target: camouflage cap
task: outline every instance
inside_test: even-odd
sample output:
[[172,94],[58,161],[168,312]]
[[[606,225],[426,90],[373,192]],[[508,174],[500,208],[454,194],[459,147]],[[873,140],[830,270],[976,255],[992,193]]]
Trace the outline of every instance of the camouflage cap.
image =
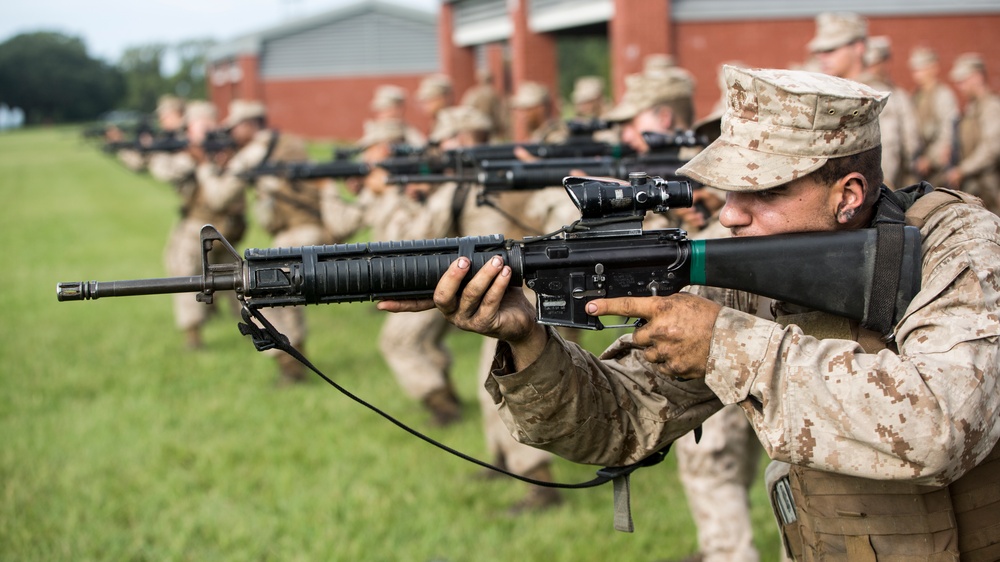
[[813,53],[830,51],[857,41],[866,39],[868,34],[868,27],[867,20],[855,13],[835,13],[827,12],[816,15],[816,35],[808,44],[809,51]]
[[646,56],[643,60],[643,74],[655,74],[667,71],[676,67],[676,62],[673,56],[665,53],[655,53]]
[[659,104],[685,98],[690,98],[693,93],[693,82],[689,80],[682,74],[670,72],[655,75],[641,74],[634,74],[626,77],[626,91],[621,100],[617,105],[602,115],[602,119],[611,122],[621,122],[631,120],[640,113]]
[[729,191],[749,192],[766,190],[789,182],[813,172],[832,158],[856,154],[881,145],[878,117],[889,95],[859,83],[826,75],[801,71],[726,67],[726,109],[721,122],[721,136],[677,172],[705,184]]
[[447,75],[441,74],[433,74],[423,79],[420,84],[416,93],[416,99],[423,101],[437,97],[449,95],[452,91],[452,81]]
[[604,82],[599,76],[582,76],[576,80],[574,89],[571,95],[571,101],[574,103],[585,103],[600,99],[604,96]]
[[229,129],[244,121],[266,117],[266,112],[263,103],[258,101],[239,99],[230,101],[227,117],[222,125],[224,128]]
[[479,110],[469,106],[460,105],[443,109],[438,113],[435,127],[430,136],[430,140],[435,143],[451,138],[462,132],[488,132],[492,130],[492,122],[490,118]]
[[395,119],[384,119],[382,120],[369,120],[364,123],[364,132],[362,138],[358,141],[357,145],[362,148],[367,148],[376,144],[402,142],[406,134],[406,127],[403,121]]
[[923,46],[921,47],[917,47],[912,50],[909,60],[909,65],[912,70],[920,70],[938,62],[938,57],[935,51],[928,47]]
[[954,82],[960,82],[968,78],[974,74],[984,72],[985,66],[982,57],[977,53],[965,53],[956,58],[953,64],[949,78]]
[[399,86],[386,84],[387,85],[381,85],[375,90],[371,104],[372,111],[382,111],[401,104],[405,102],[406,94],[404,90]]
[[161,114],[169,112],[176,113],[183,113],[185,109],[185,101],[179,97],[171,95],[163,95],[158,100],[157,106],[155,110],[156,114]]
[[510,101],[510,107],[516,109],[523,109],[542,105],[547,103],[549,99],[549,92],[548,88],[538,82],[527,81],[520,84],[515,94]]
[[193,100],[186,104],[184,117],[186,121],[199,120],[206,120],[214,122],[217,118],[217,111],[214,105],[210,102],[202,100]]
[[873,36],[868,38],[864,55],[864,62],[867,67],[887,61],[891,56],[891,39],[887,36]]

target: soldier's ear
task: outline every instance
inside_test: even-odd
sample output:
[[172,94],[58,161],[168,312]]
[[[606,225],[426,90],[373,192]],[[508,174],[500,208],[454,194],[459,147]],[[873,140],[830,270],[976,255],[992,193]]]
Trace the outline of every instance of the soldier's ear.
[[837,222],[844,225],[850,222],[861,213],[868,187],[867,181],[862,173],[852,172],[835,182],[831,195],[835,204]]

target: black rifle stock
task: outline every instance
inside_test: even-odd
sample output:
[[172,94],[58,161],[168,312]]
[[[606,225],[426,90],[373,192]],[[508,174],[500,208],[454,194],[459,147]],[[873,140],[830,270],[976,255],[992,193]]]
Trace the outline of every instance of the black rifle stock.
[[[469,257],[473,273],[498,254],[512,267],[512,282],[533,288],[537,296],[537,319],[543,324],[591,329],[604,328],[600,320],[585,313],[586,302],[598,298],[669,295],[693,284],[742,290],[867,322],[878,238],[877,229],[709,240],[689,240],[681,229],[642,231],[644,212],[691,205],[691,184],[634,174],[629,184],[579,177],[566,178],[565,188],[581,212],[582,220],[564,232],[518,241],[505,239],[500,235],[408,241],[382,242],[246,250],[243,259],[210,224],[202,228],[203,272],[201,276],[123,281],[59,283],[57,290],[58,301],[85,300],[116,296],[193,292],[201,302],[211,302],[215,291],[232,290],[251,308],[396,299],[430,298],[442,274],[459,255]],[[899,284],[893,308],[893,323],[897,322],[920,286],[920,239],[918,229],[906,226]],[[234,259],[231,263],[209,264],[208,255],[216,242],[224,245]]]

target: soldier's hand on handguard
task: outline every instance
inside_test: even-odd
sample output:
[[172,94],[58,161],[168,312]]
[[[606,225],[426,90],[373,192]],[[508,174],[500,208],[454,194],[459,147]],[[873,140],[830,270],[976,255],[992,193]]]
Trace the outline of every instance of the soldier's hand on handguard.
[[483,266],[463,289],[462,283],[469,271],[470,262],[464,256],[452,263],[439,282],[435,290],[433,300],[405,301],[382,301],[377,305],[379,309],[393,312],[420,311],[436,307],[453,324],[461,329],[506,341],[510,346],[515,359],[515,369],[520,370],[533,362],[541,353],[548,339],[545,329],[536,322],[534,307],[524,295],[520,287],[509,287],[511,270],[498,255]]
[[522,162],[534,162],[539,160],[540,158],[530,153],[528,150],[521,146],[517,146],[513,148],[513,153],[516,159]]
[[645,320],[645,324],[635,330],[632,341],[637,345],[644,348],[644,357],[658,373],[667,376],[686,379],[704,378],[715,322],[721,309],[720,305],[702,297],[686,293],[678,293],[664,297],[627,297],[611,299],[597,299],[587,305],[587,313],[595,316],[616,315]]

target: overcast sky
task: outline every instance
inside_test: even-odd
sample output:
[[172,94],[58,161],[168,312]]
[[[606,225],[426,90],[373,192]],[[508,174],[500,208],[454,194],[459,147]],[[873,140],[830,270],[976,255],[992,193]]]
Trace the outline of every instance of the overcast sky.
[[[43,30],[56,31],[83,38],[91,55],[116,63],[123,50],[131,46],[158,42],[173,43],[187,39],[213,38],[221,41],[287,21],[355,3],[360,0],[23,0],[18,2],[5,2],[0,12],[0,43],[19,33]],[[393,3],[433,11],[437,10],[440,0],[384,0]]]

